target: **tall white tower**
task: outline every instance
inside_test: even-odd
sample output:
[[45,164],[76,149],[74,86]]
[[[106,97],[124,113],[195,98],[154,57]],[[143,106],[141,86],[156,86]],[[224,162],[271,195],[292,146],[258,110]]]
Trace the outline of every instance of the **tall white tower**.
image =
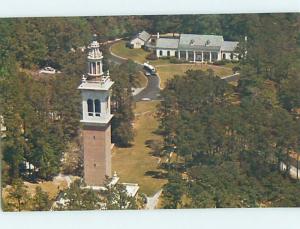
[[81,90],[82,100],[82,118],[81,122],[83,125],[83,138],[84,160],[84,179],[86,184],[90,186],[102,186],[106,175],[111,177],[111,120],[113,116],[110,109],[110,91],[113,83],[110,79],[109,72],[103,74],[102,63],[103,56],[98,43],[95,38],[88,47],[87,63],[87,77],[83,76],[82,82],[78,88]]

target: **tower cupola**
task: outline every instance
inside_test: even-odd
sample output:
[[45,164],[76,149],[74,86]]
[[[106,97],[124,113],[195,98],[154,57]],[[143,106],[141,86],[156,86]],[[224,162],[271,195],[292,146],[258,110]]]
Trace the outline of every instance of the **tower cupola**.
[[102,62],[103,56],[101,51],[100,50],[100,45],[98,41],[96,40],[97,36],[95,34],[93,37],[93,41],[89,44],[88,49],[87,61],[88,63],[88,69],[87,73],[89,77],[94,78],[98,78],[102,76],[103,75]]

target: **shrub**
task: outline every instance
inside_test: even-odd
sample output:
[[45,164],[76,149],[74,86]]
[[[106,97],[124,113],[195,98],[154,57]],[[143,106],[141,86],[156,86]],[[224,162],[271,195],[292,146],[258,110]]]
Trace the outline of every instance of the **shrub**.
[[161,56],[160,59],[166,59],[164,60],[169,59],[172,57],[168,56]]
[[170,63],[178,64],[183,63],[187,63],[189,62],[183,59],[179,59],[175,57],[171,57],[170,59]]
[[134,45],[130,44],[130,42],[126,42],[125,47],[129,48],[133,48],[133,46]]
[[233,72],[235,73],[241,70],[239,66],[234,66],[232,69]]
[[215,61],[213,64],[216,65],[224,65],[230,61],[224,59],[224,60]]
[[158,58],[155,53],[151,52],[153,53],[148,54],[146,57],[147,60],[157,60]]

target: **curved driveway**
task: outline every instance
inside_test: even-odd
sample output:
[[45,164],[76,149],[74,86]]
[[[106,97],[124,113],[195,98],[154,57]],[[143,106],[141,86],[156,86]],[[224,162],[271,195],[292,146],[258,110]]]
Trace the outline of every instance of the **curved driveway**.
[[147,76],[148,82],[146,87],[140,92],[136,95],[134,96],[134,100],[137,101],[139,101],[145,99],[155,100],[158,99],[160,91],[159,85],[160,81],[159,77],[156,75],[150,75],[152,76]]
[[[135,101],[146,100],[154,100],[158,99],[160,91],[159,84],[160,84],[160,80],[159,76],[155,75],[150,75],[152,76],[147,76],[148,82],[147,81],[147,86],[141,91],[137,94],[133,96],[133,97]],[[116,55],[111,51],[111,45],[115,43],[115,42],[109,44],[109,54],[108,58],[113,62],[117,64],[121,64],[127,61],[127,59]],[[139,71],[143,71],[143,66],[141,63],[135,62],[139,67]]]

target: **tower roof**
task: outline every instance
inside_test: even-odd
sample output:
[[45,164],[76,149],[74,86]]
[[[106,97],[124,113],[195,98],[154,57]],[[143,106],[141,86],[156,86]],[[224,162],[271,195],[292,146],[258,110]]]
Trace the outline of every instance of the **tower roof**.
[[98,41],[94,38],[92,42],[88,45],[88,59],[93,59],[91,60],[98,59],[102,59],[103,57],[102,52],[100,50],[100,45]]
[[114,83],[114,82],[110,80],[110,78],[106,76],[107,77],[103,80],[102,81],[96,80],[92,81],[94,80],[85,81],[84,83],[84,81],[79,85],[78,89],[83,90],[90,90],[101,91],[105,91],[109,90]]

